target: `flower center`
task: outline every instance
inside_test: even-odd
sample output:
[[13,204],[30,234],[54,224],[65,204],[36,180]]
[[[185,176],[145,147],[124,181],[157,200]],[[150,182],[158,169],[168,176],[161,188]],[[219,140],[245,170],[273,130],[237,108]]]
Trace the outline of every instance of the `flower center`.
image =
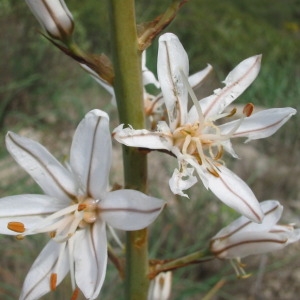
[[88,225],[93,223],[96,221],[99,214],[98,200],[90,198],[77,197],[77,204],[72,204],[47,216],[47,217],[37,222],[31,227],[27,229],[26,224],[19,222],[9,222],[7,226],[9,230],[19,233],[16,238],[21,239],[27,235],[46,232],[50,233],[51,238],[58,242],[63,242],[69,239],[78,229],[82,229]]
[[[224,136],[220,132],[219,128],[211,121],[206,121],[202,123],[198,122],[191,124],[186,124],[176,129],[173,133],[174,145],[180,149],[183,155],[190,155],[194,157],[200,165],[204,165],[209,172],[218,177],[217,166],[219,163],[223,163],[220,160],[223,154],[223,150],[222,141],[224,141]],[[226,139],[228,138],[226,135]]]
[[88,198],[86,199],[78,205],[78,209],[77,210],[83,214],[82,217],[82,221],[80,225],[80,227],[84,227],[85,223],[90,224],[95,222],[96,221],[99,210],[99,208],[97,204],[99,202],[91,198]]

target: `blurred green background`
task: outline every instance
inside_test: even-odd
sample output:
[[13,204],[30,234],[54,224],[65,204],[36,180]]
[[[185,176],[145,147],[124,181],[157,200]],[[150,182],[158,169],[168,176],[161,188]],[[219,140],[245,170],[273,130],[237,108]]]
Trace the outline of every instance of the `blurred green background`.
[[[81,118],[89,109],[100,108],[111,114],[112,128],[117,124],[115,108],[110,104],[110,96],[73,61],[61,53],[39,34],[41,28],[23,1],[0,0],[0,129],[1,137],[0,158],[0,196],[22,193],[40,192],[38,188],[7,154],[4,144],[4,136],[8,129],[33,138],[44,144],[63,161],[67,155],[73,131]],[[183,6],[175,20],[167,29],[178,36],[189,55],[191,73],[203,68],[209,63],[213,66],[221,82],[232,68],[245,58],[261,53],[263,57],[261,72],[252,86],[237,100],[237,104],[253,103],[259,107],[278,107],[291,106],[299,109],[300,94],[300,0],[191,0]],[[201,248],[213,234],[237,215],[224,206],[212,195],[199,185],[190,192],[191,200],[175,198],[169,191],[167,183],[175,164],[174,160],[152,153],[149,158],[150,163],[151,193],[169,200],[169,205],[156,224],[151,227],[151,258],[173,258]],[[249,279],[241,281],[236,278],[229,262],[218,261],[189,267],[174,272],[172,299],[201,299],[220,280],[225,278],[226,283],[212,299],[296,299],[300,292],[300,274],[299,245],[294,245],[282,253],[248,259],[249,270],[255,274]],[[300,152],[300,120],[296,115],[270,139],[236,147],[242,159],[238,161],[225,160],[253,189],[259,200],[277,199],[284,203],[286,221],[299,223],[300,202]],[[25,275],[36,256],[48,238],[43,236],[31,237],[19,242],[10,237],[0,236],[0,298],[6,300],[17,299]],[[75,40],[85,50],[92,53],[104,53],[110,56],[109,26],[105,1],[65,0],[75,19]],[[136,1],[138,22],[150,21],[165,10],[170,2],[157,0]],[[110,264],[108,274],[100,299],[122,299],[122,284],[113,268]],[[43,299],[68,299],[70,294],[69,283],[67,279],[54,294],[48,295]],[[157,40],[147,51],[149,68],[156,73]],[[120,165],[115,164],[112,181],[120,181]],[[120,156],[120,146],[114,145],[115,156]],[[157,171],[163,164],[165,170],[157,179]]]

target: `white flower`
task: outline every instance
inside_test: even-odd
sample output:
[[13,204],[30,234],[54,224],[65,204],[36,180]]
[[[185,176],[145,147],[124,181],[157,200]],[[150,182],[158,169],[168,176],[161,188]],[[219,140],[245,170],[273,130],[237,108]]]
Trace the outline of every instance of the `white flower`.
[[[176,194],[187,196],[182,191],[189,188],[197,182],[197,178],[193,174],[194,169],[205,186],[211,190],[217,197],[227,205],[254,221],[261,222],[263,217],[258,201],[246,183],[224,166],[224,162],[221,159],[225,150],[233,156],[238,157],[231,146],[231,138],[242,137],[248,137],[247,141],[267,137],[271,135],[287,121],[297,111],[292,108],[275,108],[252,114],[253,104],[246,105],[244,109],[245,117],[239,120],[229,122],[218,126],[220,119],[230,118],[237,111],[224,112],[225,108],[230,104],[251,84],[258,74],[260,67],[261,55],[253,56],[243,61],[229,73],[224,82],[225,88],[215,90],[214,94],[198,101],[188,80],[189,66],[188,57],[183,47],[178,39],[174,34],[166,33],[159,38],[158,64],[158,76],[168,114],[169,123],[162,121],[158,123],[156,131],[138,130],[120,125],[113,132],[115,139],[128,146],[168,151],[177,157],[179,167],[174,172],[169,182],[171,190]],[[188,112],[188,94],[190,94],[194,104]]]
[[285,225],[279,225],[277,224],[282,214],[283,208],[278,201],[273,200],[262,201],[260,205],[265,216],[262,223],[258,224],[251,221],[243,216],[239,218],[218,232],[211,240],[210,248],[212,253],[217,257],[223,259],[239,259],[250,255],[261,254],[282,249],[291,243],[297,242],[300,238],[300,229],[294,229],[293,224]]
[[69,168],[64,167],[41,145],[31,140],[10,132],[6,136],[7,148],[16,161],[27,171],[43,190],[46,195],[21,195],[11,196],[0,199],[0,234],[17,234],[17,238],[21,239],[27,235],[45,232],[50,234],[51,239],[34,263],[25,280],[20,299],[38,299],[43,295],[56,287],[70,270],[73,289],[76,293],[78,287],[87,299],[94,299],[98,296],[105,277],[107,261],[107,243],[105,227],[106,223],[115,228],[129,231],[142,229],[149,225],[158,215],[164,205],[164,201],[146,195],[138,191],[130,190],[119,190],[108,192],[108,179],[111,163],[112,149],[108,115],[100,110],[94,110],[89,112],[81,122],[76,130],[71,147]]
[[170,298],[172,283],[172,273],[173,272],[170,271],[166,272],[162,272],[157,275],[150,283],[148,294],[148,300],[167,300]]
[[65,3],[64,0],[25,0],[27,4],[39,22],[42,26],[52,38],[63,40],[71,36],[73,32],[74,28],[74,24],[72,15]]
[[[142,56],[142,74],[143,84],[144,88],[143,93],[144,106],[145,114],[149,119],[151,123],[151,127],[153,128],[158,124],[156,123],[164,118],[165,111],[163,95],[161,92],[156,95],[152,95],[146,91],[146,85],[152,85],[159,90],[160,84],[153,73],[147,68],[146,63],[146,51],[143,51]],[[102,78],[93,70],[85,64],[80,64],[81,67],[101,86],[111,95],[111,104],[116,105],[115,93],[113,86]],[[194,75],[189,76],[188,80],[192,88],[197,89],[205,79],[209,76],[212,71],[212,68],[209,64],[206,68],[193,74]]]

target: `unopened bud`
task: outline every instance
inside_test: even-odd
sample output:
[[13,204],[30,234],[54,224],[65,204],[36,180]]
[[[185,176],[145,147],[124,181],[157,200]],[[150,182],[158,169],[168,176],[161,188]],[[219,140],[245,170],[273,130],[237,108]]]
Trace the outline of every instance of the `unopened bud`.
[[72,15],[65,4],[64,0],[25,0],[30,9],[42,26],[52,38],[60,40],[64,40],[71,36],[73,32],[74,28],[74,24]]

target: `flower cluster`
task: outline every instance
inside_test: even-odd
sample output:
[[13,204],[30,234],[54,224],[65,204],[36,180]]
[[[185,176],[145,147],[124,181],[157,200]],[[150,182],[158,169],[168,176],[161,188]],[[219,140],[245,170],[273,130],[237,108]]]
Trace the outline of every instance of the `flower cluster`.
[[[231,105],[252,83],[259,73],[262,55],[258,55],[247,58],[238,64],[223,81],[224,87],[214,90],[211,95],[198,100],[194,90],[203,84],[212,71],[211,65],[190,76],[188,55],[176,35],[167,32],[160,37],[157,64],[158,80],[146,65],[146,53],[142,53],[143,99],[145,114],[150,120],[149,128],[134,129],[130,124],[121,124],[113,130],[113,138],[126,146],[160,151],[176,157],[178,165],[174,170],[169,182],[172,193],[187,197],[186,191],[196,184],[199,180],[223,202],[243,215],[220,231],[210,240],[209,251],[215,258],[232,260],[239,276],[246,276],[240,261],[245,256],[278,250],[300,239],[300,229],[295,229],[293,224],[283,225],[277,224],[282,214],[283,208],[277,200],[268,200],[260,203],[250,188],[245,182],[225,166],[224,153],[239,158],[232,145],[232,140],[239,137],[246,138],[246,142],[271,136],[295,114],[296,110],[290,107],[266,109],[255,113],[252,102],[245,105],[240,118],[236,118],[237,108]],[[9,131],[6,136],[6,147],[14,159],[34,180],[45,194],[28,194],[9,196],[0,199],[0,234],[14,235],[19,241],[29,235],[47,233],[50,239],[33,264],[25,280],[20,297],[21,300],[32,300],[40,298],[49,291],[54,291],[69,272],[73,293],[72,299],[76,299],[80,290],[87,299],[95,299],[99,294],[105,278],[108,255],[108,246],[106,227],[127,231],[143,230],[156,219],[164,207],[165,201],[145,194],[137,190],[109,188],[109,176],[112,160],[112,144],[109,126],[109,116],[102,110],[94,109],[87,113],[76,129],[72,142],[68,164],[64,165],[57,160],[39,143]],[[99,57],[84,55],[73,45],[73,53],[70,46],[74,27],[73,17],[63,0],[25,0],[47,34],[47,38],[56,46],[73,58],[101,85],[115,98],[113,69],[104,58],[102,62],[109,71],[98,71]],[[172,267],[158,269],[159,262],[148,275],[150,286],[147,299],[168,299],[171,292]],[[160,90],[157,95],[148,94],[147,87],[150,83]],[[183,261],[182,266],[191,262]]]

